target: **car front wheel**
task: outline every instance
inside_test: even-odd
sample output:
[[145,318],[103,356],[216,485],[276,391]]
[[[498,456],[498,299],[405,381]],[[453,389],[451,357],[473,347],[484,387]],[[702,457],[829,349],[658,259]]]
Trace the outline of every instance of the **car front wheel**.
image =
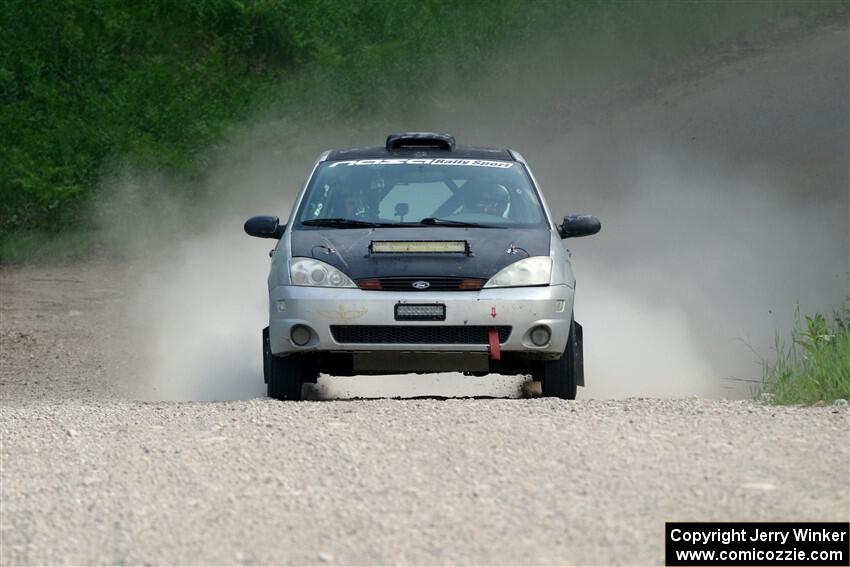
[[544,397],[555,397],[571,400],[576,399],[577,389],[577,380],[579,357],[576,324],[572,321],[570,327],[570,332],[564,353],[559,360],[544,361],[542,375],[542,393]]
[[273,399],[298,401],[302,399],[302,388],[307,374],[306,361],[303,354],[291,354],[287,356],[276,356],[271,353],[268,328],[264,328],[263,333],[263,364],[264,376],[267,386],[267,395]]
[[269,397],[280,400],[290,400],[297,401],[302,399],[302,387],[304,382],[303,377],[304,373],[302,355],[298,354],[292,354],[284,357],[272,355],[270,359],[270,369],[267,386],[267,393]]

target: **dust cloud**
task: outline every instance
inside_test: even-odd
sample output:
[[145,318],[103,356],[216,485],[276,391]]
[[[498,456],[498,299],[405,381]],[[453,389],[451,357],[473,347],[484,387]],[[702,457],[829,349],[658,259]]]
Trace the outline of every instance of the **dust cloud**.
[[[761,374],[760,361],[771,357],[776,331],[790,329],[797,304],[802,312],[831,311],[847,300],[850,265],[850,198],[848,192],[850,137],[848,28],[844,20],[734,58],[705,56],[664,74],[635,79],[612,92],[572,94],[569,75],[522,80],[528,86],[487,103],[429,108],[409,117],[365,124],[342,140],[335,132],[319,132],[284,147],[273,138],[287,133],[279,124],[251,125],[232,143],[234,152],[207,176],[207,199],[197,208],[137,196],[121,206],[133,212],[135,228],[130,265],[134,290],[127,306],[133,346],[124,337],[118,350],[132,349],[139,398],[196,400],[248,398],[263,394],[259,332],[266,323],[268,252],[274,242],[245,237],[240,225],[252,214],[278,214],[283,220],[315,157],[325,147],[380,144],[389,131],[431,130],[452,132],[460,144],[514,147],[527,158],[555,215],[588,211],[603,220],[603,231],[594,237],[569,242],[578,279],[576,317],[584,325],[587,385],[578,397],[670,396],[746,397]],[[522,378],[478,379],[439,374],[432,379],[419,376],[321,379],[313,397],[436,395],[517,395]],[[180,218],[204,218],[204,229],[185,234]],[[129,177],[137,184],[168,184],[167,179]],[[128,179],[111,179],[108,183],[126,187]]]
[[283,221],[310,165],[284,161],[275,153],[257,149],[266,140],[256,132],[234,141],[231,155],[202,181],[204,198],[197,203],[173,199],[175,180],[127,168],[103,182],[108,196],[98,215],[104,229],[123,251],[127,302],[116,314],[117,323],[109,339],[116,366],[122,367],[127,392],[134,398],[153,400],[214,400],[247,399],[263,395],[260,331],[267,323],[267,284],[269,253],[276,241],[252,239],[243,233],[242,225],[248,216],[265,213],[281,215]]

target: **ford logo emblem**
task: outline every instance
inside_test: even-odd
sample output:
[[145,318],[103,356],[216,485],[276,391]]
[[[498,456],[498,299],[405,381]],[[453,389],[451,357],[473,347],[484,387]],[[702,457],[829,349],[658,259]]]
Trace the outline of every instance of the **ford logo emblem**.
[[416,281],[411,284],[413,288],[418,289],[426,289],[430,287],[430,286],[429,282],[425,281]]

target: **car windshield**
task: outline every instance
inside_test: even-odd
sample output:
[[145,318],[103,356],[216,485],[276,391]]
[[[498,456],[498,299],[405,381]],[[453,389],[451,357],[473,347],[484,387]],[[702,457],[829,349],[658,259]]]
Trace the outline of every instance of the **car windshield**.
[[545,218],[541,204],[523,167],[516,162],[457,159],[412,158],[408,159],[370,159],[326,162],[320,165],[307,191],[297,216],[300,227],[351,228],[374,226],[472,226],[501,228],[512,227],[529,227],[545,225]]

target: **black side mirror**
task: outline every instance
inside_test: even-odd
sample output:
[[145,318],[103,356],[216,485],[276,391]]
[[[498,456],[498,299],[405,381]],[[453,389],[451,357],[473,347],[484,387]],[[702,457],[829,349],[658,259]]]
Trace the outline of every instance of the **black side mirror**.
[[563,224],[557,227],[560,235],[562,239],[574,237],[586,236],[598,233],[601,229],[601,223],[594,215],[568,215],[564,217]]
[[280,239],[285,230],[286,226],[279,224],[279,218],[275,216],[255,216],[248,219],[244,225],[244,230],[248,235],[261,238],[269,238]]

